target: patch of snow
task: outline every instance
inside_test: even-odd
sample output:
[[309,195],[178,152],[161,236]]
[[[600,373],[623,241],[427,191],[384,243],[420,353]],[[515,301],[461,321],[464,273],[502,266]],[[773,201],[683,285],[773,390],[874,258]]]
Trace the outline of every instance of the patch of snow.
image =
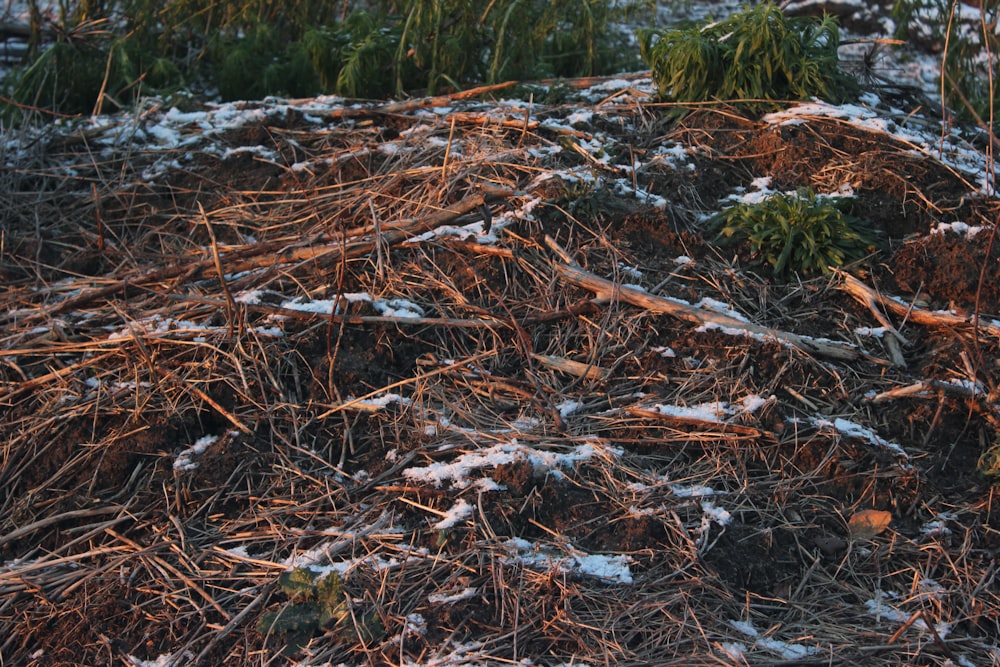
[[727,414],[727,410],[728,404],[724,402],[709,402],[690,407],[686,406],[655,404],[651,407],[658,413],[685,418],[691,418],[704,421],[717,422],[721,422],[721,417]]
[[134,667],[179,667],[183,665],[189,664],[194,657],[190,652],[185,651],[182,655],[176,656],[173,654],[161,654],[157,658],[150,660],[146,660],[138,658],[129,654],[126,657],[128,664]]
[[824,418],[811,418],[810,421],[819,428],[831,428],[843,435],[850,437],[856,437],[866,441],[873,445],[887,448],[903,458],[909,458],[908,454],[900,445],[886,440],[870,429],[845,419],[837,417],[832,422]]
[[725,492],[719,492],[709,487],[702,485],[696,485],[686,486],[678,484],[670,484],[671,493],[680,498],[697,498],[713,496]]
[[172,318],[163,318],[159,314],[129,323],[126,327],[108,334],[108,340],[133,339],[139,333],[152,337],[161,337],[168,333],[176,335],[195,333],[201,333],[218,329],[205,325]]
[[513,556],[507,560],[520,562],[529,567],[544,569],[554,568],[558,571],[566,573],[577,573],[595,577],[611,583],[629,584],[633,583],[633,577],[628,565],[633,559],[626,555],[611,556],[586,553],[569,545],[565,545],[565,551],[561,552],[536,542],[530,542],[521,538],[511,538],[503,544]]
[[870,336],[879,338],[883,338],[888,331],[888,328],[884,327],[858,327],[854,329],[854,333],[861,336]]
[[707,310],[710,310],[724,314],[736,320],[749,323],[749,320],[736,310],[729,304],[717,300],[709,297],[705,297],[695,304],[695,307]]
[[319,577],[327,575],[333,572],[345,576],[350,570],[360,567],[366,567],[378,571],[398,568],[408,562],[414,562],[422,560],[429,554],[425,549],[411,549],[411,554],[402,560],[394,557],[384,558],[374,554],[344,561],[333,562],[323,565],[318,564],[324,560],[328,560],[327,552],[333,546],[334,542],[324,542],[309,550],[289,556],[284,563],[287,569],[307,568]]
[[957,516],[949,512],[942,512],[933,520],[926,523],[920,527],[920,533],[926,537],[930,537],[947,536],[952,534],[952,530],[948,527],[947,522],[957,520]]
[[422,636],[426,635],[427,629],[427,624],[426,619],[420,614],[415,612],[408,615],[405,619],[402,635],[409,635]]
[[484,644],[482,642],[472,641],[461,643],[454,643],[447,641],[439,648],[430,650],[423,655],[419,664],[407,659],[400,663],[400,667],[457,667],[461,665],[485,665],[490,664],[480,652]]
[[734,629],[747,636],[753,638],[758,638],[759,633],[750,621],[730,620],[729,623]]
[[618,262],[618,267],[621,272],[622,273],[634,279],[643,279],[643,272],[637,268],[632,266],[627,265],[622,262]]
[[567,399],[555,406],[558,411],[560,416],[564,418],[578,411],[583,405],[581,402],[571,399]]
[[701,501],[701,507],[704,514],[719,525],[724,527],[728,525],[732,522],[732,515],[726,510],[717,506],[713,503],[709,501]]
[[746,651],[746,645],[736,642],[722,642],[718,646],[728,659],[737,664],[746,664],[746,659],[745,653]]
[[[864,602],[864,607],[868,610],[869,614],[874,616],[880,621],[884,620],[900,624],[908,622],[912,614],[901,611],[884,600],[898,597],[881,591],[876,591],[875,597]],[[940,638],[946,638],[951,632],[952,624],[945,622],[935,624],[935,629]],[[929,628],[923,618],[917,618],[909,627],[919,632],[929,632]]]
[[662,209],[667,207],[668,201],[664,198],[658,195],[653,194],[642,188],[637,186],[631,181],[627,179],[619,178],[612,183],[612,191],[616,194],[633,197],[638,200],[657,209]]
[[801,660],[808,656],[813,655],[819,650],[815,647],[809,647],[768,638],[758,638],[755,645],[770,651],[779,655],[782,659],[790,661]]
[[589,125],[594,115],[592,111],[586,110],[576,110],[565,118],[565,122],[571,126],[582,125]]
[[199,467],[199,463],[192,459],[205,451],[219,439],[219,436],[213,435],[206,435],[196,440],[190,447],[188,447],[178,454],[173,463],[173,469],[176,471],[188,471],[193,470]]
[[[537,473],[554,473],[556,468],[574,466],[577,462],[589,460],[598,452],[593,444],[581,444],[564,453],[546,451],[522,445],[515,439],[508,443],[495,445],[487,449],[465,453],[450,463],[434,462],[427,466],[406,468],[403,472],[403,476],[411,480],[430,484],[436,487],[440,487],[447,482],[454,488],[467,488],[472,482],[468,477],[470,473],[483,468],[494,468],[500,465],[526,460],[531,463]],[[607,448],[609,452],[617,453],[617,449]]]
[[[407,398],[395,393],[387,393],[359,401],[355,404],[371,408],[380,409],[392,404],[397,403],[404,406],[412,403],[411,399]],[[353,398],[348,398],[348,401],[353,401]]]
[[431,527],[436,530],[447,530],[462,522],[467,518],[472,515],[474,508],[464,498],[460,498],[455,505],[454,505],[447,511],[446,516]]
[[744,396],[737,405],[722,401],[716,401],[703,403],[692,406],[685,406],[661,404],[654,404],[649,407],[659,413],[684,418],[689,418],[712,422],[723,423],[723,417],[744,414],[752,414],[771,401],[773,397],[765,398],[755,394]]
[[[819,650],[815,647],[808,647],[779,640],[769,637],[762,637],[751,621],[730,620],[729,624],[742,634],[755,640],[754,646],[776,653],[784,659],[790,661],[801,660],[810,655],[814,655]],[[743,655],[742,651],[743,647],[739,644],[735,644],[739,652],[738,654],[742,660]]]
[[955,221],[950,223],[939,223],[931,229],[931,234],[936,234],[943,235],[947,233],[951,233],[968,238],[972,238],[987,228],[981,225],[972,226],[967,223],[959,221]]

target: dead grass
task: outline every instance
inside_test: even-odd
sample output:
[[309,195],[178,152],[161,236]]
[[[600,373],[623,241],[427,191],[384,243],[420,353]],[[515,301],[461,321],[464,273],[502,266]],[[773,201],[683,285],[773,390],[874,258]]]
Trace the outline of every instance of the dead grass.
[[[638,93],[625,91],[588,103],[594,116],[571,127],[562,121],[581,104],[509,104],[438,99],[432,105],[329,107],[321,125],[305,118],[322,112],[308,102],[259,109],[259,121],[211,133],[190,125],[185,148],[155,149],[133,133],[156,124],[159,112],[115,120],[126,137],[109,153],[93,127],[30,135],[34,150],[6,160],[3,214],[0,495],[0,652],[6,665],[130,664],[170,653],[175,664],[286,664],[283,637],[258,631],[260,615],[288,603],[276,575],[297,562],[341,567],[355,624],[373,613],[384,630],[365,640],[326,628],[295,657],[311,664],[743,664],[997,664],[1000,603],[996,591],[997,499],[976,468],[977,455],[997,436],[997,336],[985,311],[978,333],[967,318],[934,318],[931,305],[901,307],[884,292],[896,250],[883,252],[880,268],[800,284],[772,284],[748,256],[711,245],[698,215],[767,165],[794,174],[751,146],[778,141],[760,122],[707,112],[668,127]],[[880,137],[811,119],[813,145],[796,135],[808,173],[875,191],[887,170],[841,150],[853,141],[889,164],[903,149]],[[895,196],[931,220],[941,199],[911,197],[923,178],[948,179],[948,170],[926,162]],[[851,539],[847,520],[862,508],[892,512],[890,529],[872,538]],[[576,565],[592,554],[619,557],[632,581],[582,574]],[[677,140],[700,147],[691,170],[654,157],[656,147]],[[476,230],[446,233],[478,221],[493,229],[495,243],[475,243]],[[665,409],[720,403],[731,407],[713,417]],[[462,500],[472,512],[452,527],[434,527]],[[889,325],[899,334],[879,339],[858,333],[858,328]],[[256,146],[271,152],[220,154],[214,147]],[[668,198],[666,211],[647,204],[634,190]],[[705,297],[726,304],[734,315],[696,304]],[[297,309],[290,300],[327,302],[315,312]],[[505,453],[505,463],[475,461],[487,450]],[[435,485],[413,470],[437,470]],[[181,455],[206,435],[200,454]],[[885,442],[875,445],[848,421]],[[955,177],[948,198],[966,185]]]

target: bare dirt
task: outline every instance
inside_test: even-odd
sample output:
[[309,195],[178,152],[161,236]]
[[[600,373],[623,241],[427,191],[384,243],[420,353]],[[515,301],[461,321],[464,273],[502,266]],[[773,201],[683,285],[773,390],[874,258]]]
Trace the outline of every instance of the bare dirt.
[[[140,147],[105,158],[82,131],[44,140],[34,158],[6,176],[4,225],[0,488],[0,656],[4,665],[132,664],[170,654],[175,664],[508,664],[529,658],[532,664],[997,664],[1000,608],[995,579],[1000,505],[979,458],[998,440],[998,340],[1000,245],[994,242],[998,201],[971,194],[969,177],[884,135],[818,116],[798,126],[774,126],[730,108],[696,111],[679,119],[635,93],[597,103],[533,101],[530,114],[470,100],[438,114],[370,106],[317,123],[289,110],[212,137],[218,147],[266,146],[279,160],[195,150],[151,182],[138,174],[162,155]],[[851,187],[857,196],[852,211],[884,234],[880,251],[847,271],[876,292],[921,312],[949,311],[961,319],[925,322],[862,303],[834,276],[788,282],[775,279],[748,246],[722,245],[704,220],[726,197],[762,175],[777,189]],[[276,577],[306,551],[317,564],[352,562],[344,577],[350,620],[313,629],[303,647],[257,625],[263,614],[292,604]],[[694,303],[708,297],[775,331],[831,340],[848,356],[806,352],[770,337],[739,336],[572,284],[558,268],[570,263],[616,284],[637,283],[657,295]],[[280,304],[360,292],[419,305],[423,321],[340,300],[337,314],[293,312]],[[422,481],[405,470],[449,463],[500,444],[515,448],[508,462],[471,469],[464,483]],[[602,140],[613,164],[644,162],[632,184],[667,200],[663,209],[612,186],[618,172],[578,146]],[[405,243],[429,222],[471,225],[487,216],[499,230],[493,243],[443,236]],[[736,404],[760,396],[764,406],[715,421],[662,414],[654,405]],[[632,582],[588,575],[567,566],[577,554],[626,557]],[[850,517],[867,508],[891,513],[890,528],[871,536],[851,533]],[[692,149],[688,168],[652,159],[658,147],[676,142]],[[593,451],[571,465],[541,464],[525,449],[565,455],[583,444]],[[188,471],[174,466],[179,454],[205,435],[217,436]],[[541,124],[583,107],[595,116],[572,129]],[[898,328],[900,348],[858,330],[885,324]],[[974,237],[931,230],[956,220],[986,227]],[[461,499],[473,512],[449,528],[433,527]],[[539,562],[515,558],[515,537],[550,555]],[[836,427],[837,419],[853,422],[898,450]],[[352,399],[388,394],[402,399],[373,406]],[[751,638],[735,621],[751,622],[761,636]],[[711,517],[712,506],[730,513],[729,523]],[[255,304],[239,296],[259,289]]]

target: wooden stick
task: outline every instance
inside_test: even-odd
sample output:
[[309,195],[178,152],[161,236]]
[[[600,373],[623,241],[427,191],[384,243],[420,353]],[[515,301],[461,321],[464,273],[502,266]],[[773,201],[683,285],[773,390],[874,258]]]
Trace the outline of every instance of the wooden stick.
[[[931,327],[954,328],[965,328],[973,326],[972,316],[957,315],[949,312],[931,311],[903,303],[902,300],[882,295],[856,278],[843,271],[836,271],[837,275],[844,280],[838,288],[848,293],[861,303],[871,307],[870,304],[877,303],[900,316],[919,324]],[[979,328],[988,334],[1000,338],[1000,324],[993,322],[985,322],[980,318]]]
[[532,353],[531,356],[542,365],[574,376],[595,380],[603,380],[611,373],[606,369],[596,365],[580,362],[561,357]]
[[[866,355],[855,347],[830,341],[809,338],[744,321],[721,313],[698,308],[686,303],[654,295],[644,291],[623,286],[589,272],[574,264],[553,264],[556,271],[565,281],[593,292],[599,298],[622,301],[655,313],[662,313],[699,324],[707,324],[773,339],[812,355],[842,360],[856,360]],[[547,239],[550,245],[559,245],[553,240]],[[565,251],[560,251],[561,256],[565,256]]]

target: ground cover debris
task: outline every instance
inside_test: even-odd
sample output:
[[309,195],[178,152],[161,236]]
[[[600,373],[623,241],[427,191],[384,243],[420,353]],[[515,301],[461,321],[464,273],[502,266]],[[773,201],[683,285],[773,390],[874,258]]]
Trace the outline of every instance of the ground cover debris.
[[[804,103],[761,117],[727,105],[676,111],[656,99],[653,79],[642,73],[596,80],[494,87],[452,96],[361,104],[335,97],[207,104],[179,110],[151,102],[135,112],[20,127],[4,139],[0,378],[0,656],[15,665],[146,664],[452,665],[463,664],[1000,664],[1000,597],[997,593],[1000,310],[1000,249],[990,240],[1000,211],[982,145],[969,130],[946,133],[919,102],[874,88],[854,104]],[[853,197],[851,208],[886,240],[868,256],[819,277],[775,275],[749,243],[721,244],[711,218],[741,197],[802,189]]]

